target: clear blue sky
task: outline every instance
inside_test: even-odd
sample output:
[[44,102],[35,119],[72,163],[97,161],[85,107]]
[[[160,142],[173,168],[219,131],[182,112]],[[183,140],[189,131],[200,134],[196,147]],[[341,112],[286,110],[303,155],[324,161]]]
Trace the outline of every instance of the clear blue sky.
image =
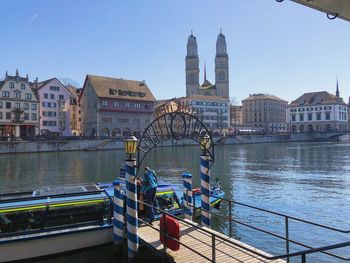
[[157,99],[162,99],[185,95],[185,58],[187,38],[192,29],[197,38],[201,68],[201,82],[203,77],[203,65],[206,60],[208,79],[214,83],[214,63],[216,38],[221,27],[227,39],[230,69],[230,96],[239,102],[251,93],[263,92],[273,94],[289,101],[294,99],[306,92],[326,90],[335,93],[337,73],[341,95],[347,102],[350,95],[350,23],[339,19],[329,21],[324,14],[289,1],[278,3],[274,0],[146,0],[111,1],[103,0],[34,0],[30,1],[10,0],[0,0],[0,26],[1,30],[0,53],[0,77],[4,76],[6,69],[12,75],[18,67],[21,75],[28,73],[31,80],[37,77],[42,80],[54,77],[67,77],[83,84],[86,74],[92,74],[146,81]]

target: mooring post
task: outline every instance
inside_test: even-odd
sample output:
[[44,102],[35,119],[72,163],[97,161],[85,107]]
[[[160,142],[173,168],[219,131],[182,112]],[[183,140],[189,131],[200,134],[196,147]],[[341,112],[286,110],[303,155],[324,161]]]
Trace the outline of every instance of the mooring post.
[[139,243],[138,234],[138,222],[137,199],[137,187],[135,178],[136,174],[136,159],[125,160],[126,176],[126,193],[127,199],[126,197],[127,219],[127,228],[128,258],[131,259],[135,258],[138,252]]
[[113,241],[115,246],[116,244],[116,249],[118,249],[122,247],[124,236],[124,215],[123,210],[124,200],[120,190],[120,180],[115,180],[114,182],[113,180],[114,192],[114,209],[113,230]]
[[137,146],[138,140],[135,136],[130,136],[124,141],[125,151],[127,157],[125,161],[126,183],[126,193],[127,231],[128,257],[129,260],[131,261],[137,257],[139,245],[138,232],[138,207],[137,192],[136,169],[136,161],[135,154],[137,150]]
[[192,175],[189,173],[187,172],[182,175],[183,181],[183,195],[184,203],[183,201],[185,218],[189,220],[192,220],[192,215],[193,211],[192,206]]
[[201,224],[209,228],[211,227],[210,203],[210,178],[209,163],[209,159],[210,159],[209,155],[205,152],[200,156],[200,160],[201,188]]

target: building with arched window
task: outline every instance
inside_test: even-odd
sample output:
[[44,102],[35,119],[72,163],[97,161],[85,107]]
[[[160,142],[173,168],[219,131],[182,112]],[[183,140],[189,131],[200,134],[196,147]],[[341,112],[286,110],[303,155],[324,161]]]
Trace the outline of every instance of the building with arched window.
[[348,109],[347,105],[339,95],[339,90],[337,86],[336,96],[325,91],[306,93],[290,103],[287,110],[287,121],[289,132],[315,132],[342,131],[348,130]]

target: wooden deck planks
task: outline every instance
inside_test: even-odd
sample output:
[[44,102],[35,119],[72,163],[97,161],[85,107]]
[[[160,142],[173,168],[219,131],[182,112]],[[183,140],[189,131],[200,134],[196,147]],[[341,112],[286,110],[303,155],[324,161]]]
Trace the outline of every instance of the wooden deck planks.
[[[201,228],[214,233],[220,237],[215,237],[215,257],[217,262],[230,262],[249,263],[272,262],[276,263],[286,261],[278,260],[270,261],[256,255],[230,243],[222,239],[223,238],[227,239],[226,236],[218,232],[207,228],[201,227]],[[204,231],[184,223],[180,221],[180,241],[191,248],[210,259],[212,258],[212,236]],[[163,253],[164,248],[159,238],[160,235],[158,231],[148,226],[144,225],[139,227],[138,233],[140,240],[160,253]],[[197,254],[184,246],[180,244],[180,251],[172,251],[167,248],[167,255],[169,259],[175,262],[192,262],[196,263],[201,262],[209,262],[205,258]],[[237,240],[231,238],[230,240],[245,247],[256,251],[268,255],[260,250],[247,245]],[[159,222],[154,222],[153,226],[159,230]]]

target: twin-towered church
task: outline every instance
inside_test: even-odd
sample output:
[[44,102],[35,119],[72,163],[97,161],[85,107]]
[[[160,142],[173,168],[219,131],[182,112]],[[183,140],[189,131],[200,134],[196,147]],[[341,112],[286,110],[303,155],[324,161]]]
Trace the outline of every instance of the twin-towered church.
[[225,37],[220,30],[219,36],[218,34],[216,45],[215,68],[215,84],[210,83],[206,78],[206,69],[204,65],[204,81],[200,86],[199,79],[199,60],[197,44],[196,38],[192,32],[188,39],[187,45],[186,66],[186,96],[188,97],[192,95],[221,96],[219,97],[229,98],[229,67],[228,60],[227,47]]

